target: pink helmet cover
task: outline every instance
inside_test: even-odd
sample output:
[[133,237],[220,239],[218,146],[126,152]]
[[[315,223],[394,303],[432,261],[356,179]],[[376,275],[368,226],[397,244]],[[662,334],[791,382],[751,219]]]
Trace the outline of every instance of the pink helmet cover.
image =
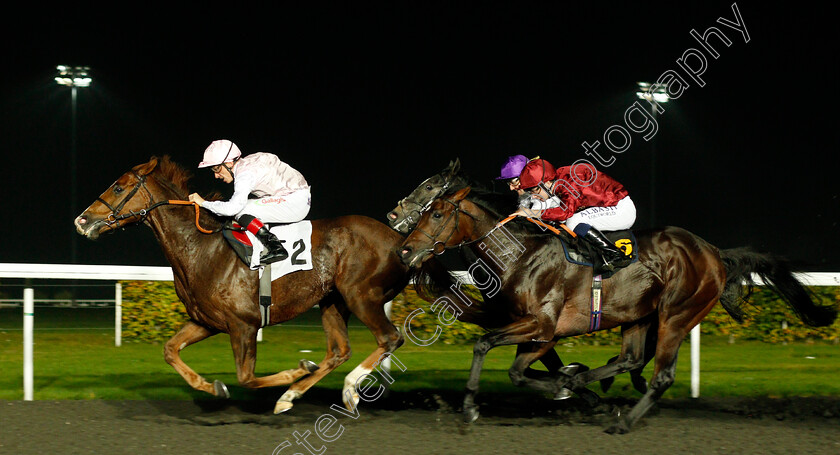
[[203,160],[198,166],[198,168],[203,168],[217,165],[237,159],[241,156],[241,151],[235,144],[228,140],[224,139],[214,141],[207,147],[204,153]]

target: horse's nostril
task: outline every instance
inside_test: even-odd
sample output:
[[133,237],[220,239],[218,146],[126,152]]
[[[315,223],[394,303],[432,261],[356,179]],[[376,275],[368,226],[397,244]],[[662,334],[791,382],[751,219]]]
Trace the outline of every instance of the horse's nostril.
[[405,247],[400,251],[400,255],[402,258],[406,258],[407,256],[411,254],[412,250],[410,247]]
[[77,219],[77,223],[80,225],[86,224],[87,220],[88,219],[84,216],[79,216]]
[[397,218],[397,214],[395,212],[391,212],[386,216],[392,220],[396,220]]

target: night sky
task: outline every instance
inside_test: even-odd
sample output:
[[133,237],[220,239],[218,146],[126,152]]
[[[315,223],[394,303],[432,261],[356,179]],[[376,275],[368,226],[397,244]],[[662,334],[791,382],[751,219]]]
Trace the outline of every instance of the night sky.
[[[611,125],[624,125],[624,112],[635,103],[636,81],[654,81],[669,69],[681,75],[690,86],[657,117],[659,129],[650,142],[633,132],[628,150],[613,154],[614,165],[598,168],[625,184],[639,209],[636,229],[651,227],[651,176],[655,172],[655,224],[682,226],[722,248],[745,246],[786,256],[808,271],[840,271],[840,190],[836,181],[838,158],[838,63],[835,19],[825,9],[800,3],[782,8],[769,2],[736,2],[750,39],[716,20],[736,21],[731,2],[702,2],[702,6],[671,6],[660,3],[581,6],[566,2],[536,3],[511,2],[507,7],[414,2],[412,7],[354,2],[345,6],[150,10],[146,7],[41,11],[8,18],[1,32],[3,53],[2,126],[3,262],[69,263],[74,218],[125,171],[155,155],[167,155],[193,169],[210,141],[223,138],[235,141],[244,153],[271,151],[303,173],[313,188],[312,219],[359,213],[385,222],[384,214],[423,180],[459,157],[468,175],[490,185],[508,154],[540,155],[559,167],[585,157],[582,142],[604,141],[603,134]],[[137,226],[93,242],[78,237],[78,262],[87,264],[167,265],[148,228]],[[70,197],[70,90],[53,83],[56,64],[90,66],[95,82],[78,97],[78,199],[73,212]],[[703,52],[707,64],[701,88],[676,62],[690,48]],[[720,56],[714,59],[689,33],[693,29],[701,34],[716,26],[732,43],[709,39]],[[229,196],[232,188],[195,169],[193,189],[202,193],[220,190]],[[655,147],[656,169],[650,165]]]

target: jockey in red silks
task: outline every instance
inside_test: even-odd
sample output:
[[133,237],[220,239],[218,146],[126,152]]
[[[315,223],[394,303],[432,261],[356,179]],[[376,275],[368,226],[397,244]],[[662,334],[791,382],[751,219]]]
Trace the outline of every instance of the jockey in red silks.
[[[520,175],[524,167],[532,160],[523,155],[509,156],[502,168],[501,167],[500,176],[495,180],[503,180],[508,186],[510,190],[516,192],[518,196],[518,203],[520,207],[533,210],[543,210],[553,207],[557,207],[559,201],[557,197],[550,198],[546,201],[539,199],[524,191],[521,186]],[[538,157],[533,159],[540,159]]]
[[[270,232],[263,222],[274,223],[288,223],[300,221],[309,213],[311,202],[310,187],[301,173],[282,161],[275,154],[260,152],[247,155],[243,157],[239,148],[229,140],[218,140],[211,143],[204,152],[204,159],[197,167],[202,168],[210,167],[215,177],[234,185],[234,193],[228,201],[206,201],[199,195],[194,193],[189,195],[189,200],[194,202],[220,216],[235,217],[236,221],[259,239],[264,248],[260,256],[260,264],[264,265],[283,260],[288,257],[288,253],[278,238]],[[251,194],[257,198],[248,199]]]
[[547,160],[535,159],[526,164],[520,175],[520,186],[534,197],[553,206],[542,210],[521,208],[514,214],[525,216],[538,217],[546,221],[562,222],[577,235],[596,248],[602,256],[604,270],[611,270],[628,265],[630,258],[608,240],[601,231],[629,229],[635,221],[636,215],[635,206],[624,186],[604,173],[600,173],[587,161],[579,161],[572,165],[556,169]]

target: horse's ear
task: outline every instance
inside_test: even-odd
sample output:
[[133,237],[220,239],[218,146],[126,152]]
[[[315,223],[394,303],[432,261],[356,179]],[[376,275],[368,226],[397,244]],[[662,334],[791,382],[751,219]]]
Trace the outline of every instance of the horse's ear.
[[449,165],[444,169],[442,173],[446,175],[448,179],[449,178],[457,175],[460,169],[460,161],[457,157],[454,162],[450,161]]
[[455,193],[453,194],[452,199],[456,202],[463,200],[469,193],[471,191],[471,187],[470,186],[466,186]]
[[139,175],[144,176],[149,174],[155,169],[158,164],[158,158],[153,156],[148,163],[141,164],[134,167],[133,170],[139,174]]

